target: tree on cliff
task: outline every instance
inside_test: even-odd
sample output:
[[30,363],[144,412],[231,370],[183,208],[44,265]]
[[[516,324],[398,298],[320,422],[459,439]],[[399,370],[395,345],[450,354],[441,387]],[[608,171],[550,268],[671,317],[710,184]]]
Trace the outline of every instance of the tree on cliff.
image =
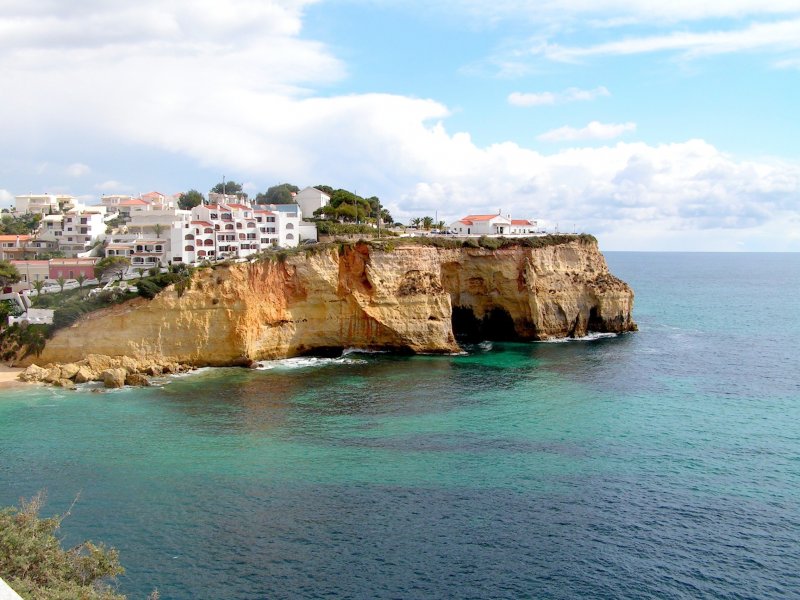
[[121,281],[130,264],[130,260],[122,256],[109,256],[102,259],[95,264],[94,269],[95,276],[99,281],[105,277],[111,277],[116,276]]
[[190,210],[194,207],[199,205],[204,202],[205,198],[200,192],[194,189],[193,189],[181,194],[178,201],[179,208],[183,210]]
[[9,262],[5,260],[0,260],[0,293],[2,293],[3,288],[17,282],[22,278],[17,268]]
[[222,182],[215,185],[211,190],[212,193],[231,195],[235,195],[246,199],[248,197],[247,193],[243,192],[243,186],[233,180]]
[[284,183],[269,187],[265,194],[259,193],[256,197],[257,204],[289,204],[294,202],[294,194],[300,191],[298,186],[288,183]]

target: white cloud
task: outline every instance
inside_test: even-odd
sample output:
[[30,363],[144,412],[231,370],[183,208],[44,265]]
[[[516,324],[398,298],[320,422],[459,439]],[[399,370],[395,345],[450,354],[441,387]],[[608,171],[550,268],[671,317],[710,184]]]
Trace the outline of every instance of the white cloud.
[[[435,214],[448,222],[469,212],[501,209],[521,217],[544,218],[569,230],[573,224],[620,245],[631,239],[646,249],[661,241],[726,239],[729,232],[764,240],[795,214],[794,202],[800,190],[800,165],[736,160],[702,141],[653,146],[639,143],[590,148],[575,148],[546,155],[510,142],[479,147],[466,132],[449,133],[444,124],[450,108],[433,100],[386,94],[323,95],[315,91],[346,76],[346,68],[323,45],[301,37],[303,1],[236,1],[234,11],[217,3],[144,0],[115,3],[59,3],[26,0],[5,5],[0,21],[0,70],[9,89],[65,89],[71,92],[55,103],[48,94],[0,94],[0,128],[8,138],[45,139],[50,146],[68,147],[75,133],[112,149],[117,146],[178,156],[215,169],[239,181],[291,181],[301,185],[328,183],[380,196],[396,218]],[[606,139],[634,130],[634,123],[607,124],[594,122],[560,135]],[[148,173],[126,173],[122,163],[113,172],[141,189],[149,189]],[[95,188],[113,192],[131,188],[116,181],[102,181]],[[15,21],[23,22],[24,35],[14,30]]]
[[710,55],[749,51],[783,51],[800,48],[800,18],[766,23],[755,23],[743,29],[722,31],[692,32],[677,32],[665,35],[626,38],[621,40],[584,47],[564,46],[557,44],[535,45],[531,50],[531,54],[542,54],[552,60],[570,62],[589,57],[601,56],[627,55],[668,51],[681,52],[688,58]]
[[94,189],[104,192],[125,192],[133,190],[133,186],[127,185],[120,182],[116,180],[105,180],[107,181],[100,182],[94,185]]
[[469,155],[471,173],[456,177],[438,176],[420,182],[402,198],[408,215],[432,214],[435,209],[449,221],[468,213],[499,209],[520,217],[542,218],[565,229],[595,232],[607,248],[650,249],[736,249],[730,240],[745,238],[772,249],[800,249],[800,240],[789,240],[782,224],[791,222],[799,229],[793,200],[800,190],[800,164],[736,161],[702,140],[655,146],[639,143],[591,148],[574,148],[547,156],[508,143],[483,149],[475,148]]
[[792,58],[780,60],[775,63],[775,68],[786,69],[796,69],[800,70],[800,57],[795,57],[797,58]]
[[587,90],[576,88],[569,88],[561,92],[542,92],[530,93],[514,92],[509,95],[508,100],[509,104],[516,106],[525,107],[560,104],[578,101],[590,101],[602,96],[610,96],[609,90],[602,85],[593,89]]
[[4,189],[0,189],[0,207],[11,207],[14,197],[9,191]]
[[84,164],[80,163],[74,163],[67,166],[65,170],[66,174],[70,176],[76,178],[83,176],[91,172],[90,167]]
[[[800,7],[795,0],[774,0],[767,2],[760,0],[707,0],[700,2],[693,0],[673,0],[669,2],[654,2],[650,0],[515,0],[501,0],[490,2],[483,0],[445,0],[435,4],[441,13],[449,15],[464,15],[478,23],[493,25],[501,21],[527,19],[535,23],[550,22],[573,22],[577,18],[591,19],[606,27],[611,26],[628,25],[632,23],[656,23],[730,18],[739,19],[750,17],[800,14]],[[430,7],[430,3],[423,3],[418,0],[400,0],[401,3],[424,9]]]
[[582,128],[574,128],[569,126],[565,126],[546,132],[536,137],[541,141],[558,142],[588,140],[608,140],[636,130],[636,124],[632,122],[620,123],[602,123],[597,121],[593,121]]

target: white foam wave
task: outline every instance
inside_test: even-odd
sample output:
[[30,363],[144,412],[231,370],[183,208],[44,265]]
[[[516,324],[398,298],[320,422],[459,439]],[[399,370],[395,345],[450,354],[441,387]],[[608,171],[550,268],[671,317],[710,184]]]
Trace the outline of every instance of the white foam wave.
[[320,367],[334,365],[367,364],[367,360],[350,358],[346,356],[336,358],[314,357],[301,357],[269,361],[262,361],[258,363],[257,370],[271,370],[278,369],[289,370]]
[[619,336],[615,333],[588,332],[587,336],[571,338],[558,338],[545,340],[541,340],[540,343],[561,343],[578,342],[593,341],[601,339],[612,338]]
[[357,348],[353,347],[354,348],[346,348],[342,353],[343,357],[353,354],[386,354],[390,352],[386,350],[377,350]]

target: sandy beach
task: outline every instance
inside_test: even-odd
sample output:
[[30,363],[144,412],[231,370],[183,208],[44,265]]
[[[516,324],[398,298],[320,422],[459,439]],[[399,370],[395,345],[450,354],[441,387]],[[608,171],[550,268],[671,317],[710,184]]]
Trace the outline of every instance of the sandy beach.
[[20,372],[22,372],[23,368],[15,368],[9,367],[3,364],[0,364],[0,389],[8,387],[25,385],[25,383],[18,380],[17,378]]

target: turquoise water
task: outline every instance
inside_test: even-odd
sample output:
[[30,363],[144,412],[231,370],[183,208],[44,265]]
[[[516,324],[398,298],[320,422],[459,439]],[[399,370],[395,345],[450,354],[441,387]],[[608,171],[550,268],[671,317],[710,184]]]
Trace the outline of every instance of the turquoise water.
[[262,371],[208,370],[164,381],[162,387],[98,393],[35,388],[3,393],[0,409],[0,503],[7,504],[46,488],[49,512],[62,512],[81,494],[63,528],[67,544],[87,537],[117,546],[128,572],[119,581],[121,591],[142,599],[155,586],[164,598],[394,597],[677,598],[781,598],[798,596],[800,588],[800,361],[794,345],[800,337],[800,255],[608,253],[611,270],[634,286],[639,333],[590,341],[526,344],[493,343],[470,346],[465,357],[426,357],[350,354],[338,359],[298,359],[267,364]]

